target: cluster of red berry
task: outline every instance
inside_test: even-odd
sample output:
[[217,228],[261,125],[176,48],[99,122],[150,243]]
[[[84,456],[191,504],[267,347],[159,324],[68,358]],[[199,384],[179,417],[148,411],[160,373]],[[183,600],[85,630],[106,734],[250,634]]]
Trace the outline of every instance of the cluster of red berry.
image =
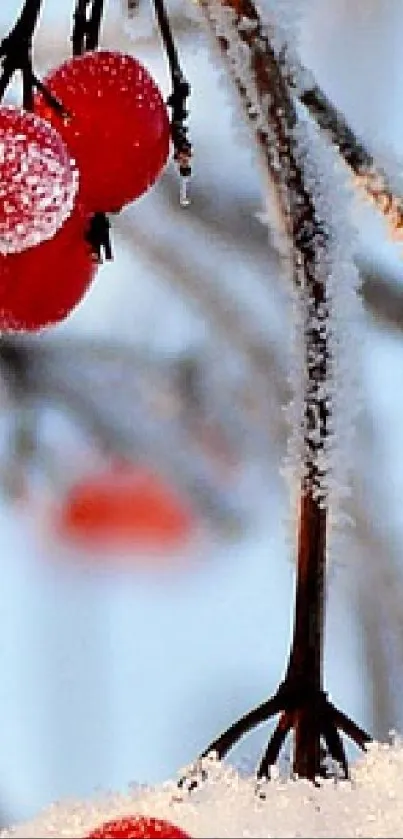
[[61,105],[60,109],[52,107],[42,93],[35,95],[33,112],[11,107],[0,107],[0,329],[34,331],[58,322],[65,318],[83,297],[93,279],[98,261],[91,246],[88,233],[94,214],[114,213],[143,194],[157,179],[168,158],[170,131],[167,109],[158,88],[147,70],[133,57],[115,52],[93,51],[70,59],[50,73],[44,81],[46,89]]

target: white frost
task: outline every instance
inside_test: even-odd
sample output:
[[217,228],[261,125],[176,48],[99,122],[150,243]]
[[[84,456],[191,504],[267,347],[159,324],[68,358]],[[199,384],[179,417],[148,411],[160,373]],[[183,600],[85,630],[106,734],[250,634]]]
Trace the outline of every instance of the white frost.
[[[296,163],[303,173],[305,187],[313,200],[316,219],[327,236],[317,246],[315,275],[324,284],[325,296],[322,312],[312,302],[301,266],[301,254],[293,251],[293,244],[288,240],[289,262],[300,288],[289,277],[288,284],[292,302],[295,342],[290,380],[294,396],[289,411],[291,435],[285,472],[290,479],[293,506],[308,464],[315,463],[312,489],[320,505],[329,509],[331,522],[339,522],[343,499],[349,494],[349,468],[357,409],[358,357],[361,305],[358,296],[359,278],[354,262],[355,235],[349,223],[351,198],[347,191],[346,176],[333,150],[322,137],[317,127],[307,120],[303,109],[294,101],[296,121],[290,140]],[[251,64],[251,49],[245,41],[252,37],[257,45],[259,41],[259,29],[256,22],[239,20],[235,11],[214,0],[203,0],[203,7],[216,36],[223,38],[226,44],[226,56],[232,76],[242,93],[251,126],[267,138],[265,146],[271,172],[281,172],[282,164],[267,94],[261,91]],[[306,357],[307,335],[317,328],[319,318],[321,335],[326,338],[326,380],[314,380],[323,359],[313,357],[307,360],[312,372],[308,379]],[[292,195],[281,177],[273,179],[278,201],[277,226],[281,234],[287,230],[287,223],[293,200],[298,201],[298,195]],[[330,414],[326,427],[326,439],[313,456],[308,446],[319,444],[319,423],[307,432],[305,416],[308,405],[311,423],[322,401],[326,401]],[[291,28],[280,20],[280,36],[273,10],[266,31],[277,52],[291,41]],[[268,205],[272,210],[276,206],[272,200]],[[287,4],[278,4],[284,10]]]
[[78,171],[58,133],[48,123],[32,114],[9,107],[0,110],[0,254],[18,253],[53,237],[72,212],[78,188]]
[[355,234],[350,222],[351,195],[347,185],[347,176],[333,149],[326,144],[316,126],[300,121],[295,132],[300,165],[303,169],[306,184],[314,200],[318,218],[326,222],[327,246],[318,256],[317,276],[324,277],[327,313],[318,311],[315,316],[307,316],[307,302],[297,290],[291,289],[295,328],[295,348],[290,379],[294,397],[289,413],[291,432],[287,468],[293,486],[300,481],[303,473],[305,431],[303,427],[304,401],[307,386],[304,356],[305,336],[307,331],[318,327],[317,318],[321,319],[321,332],[326,335],[328,352],[326,380],[314,392],[317,402],[326,398],[330,412],[324,451],[319,453],[318,464],[321,475],[317,488],[318,499],[329,509],[331,523],[339,523],[343,501],[349,494],[349,471],[352,460],[356,418],[360,407],[360,390],[359,349],[363,309],[359,296],[359,274],[354,262]]

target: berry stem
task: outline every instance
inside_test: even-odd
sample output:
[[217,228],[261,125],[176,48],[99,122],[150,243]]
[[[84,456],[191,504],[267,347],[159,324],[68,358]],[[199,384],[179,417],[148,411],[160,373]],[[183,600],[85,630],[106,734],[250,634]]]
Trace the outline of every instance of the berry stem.
[[[77,0],[73,17],[72,47],[74,56],[82,55],[86,51],[97,49],[104,8],[104,0]],[[92,1],[92,7],[90,11],[87,9]]]
[[[78,56],[83,55],[86,51],[95,50],[98,45],[100,30],[104,8],[104,0],[76,0],[76,4],[73,19],[73,27],[71,40],[73,55]],[[105,213],[97,212],[91,219],[87,232],[86,237],[91,247],[95,259],[101,263],[103,253],[107,261],[113,260],[113,254],[110,236],[110,223]],[[91,1],[93,6],[88,14],[88,7]]]
[[190,94],[190,86],[184,75],[180,63],[178,54],[172,34],[168,16],[163,0],[154,0],[154,6],[157,21],[166,53],[172,81],[172,92],[168,99],[168,103],[172,110],[171,132],[174,149],[174,157],[178,165],[180,175],[185,178],[189,177],[191,173],[190,163],[191,159],[192,147],[188,137],[188,129],[185,123],[188,112],[186,108],[186,101]]
[[71,42],[72,40],[72,51],[74,56],[81,55],[84,51],[84,41],[87,22],[87,16],[86,16],[88,0],[77,0],[73,16],[73,28]]
[[31,40],[33,36],[38,20],[43,0],[25,0],[22,10],[9,37],[16,35],[15,36],[21,39],[26,39]]
[[87,29],[86,40],[85,47],[87,51],[95,49],[97,47],[99,39],[103,13],[104,4],[104,0],[93,0],[93,5],[91,14]]
[[18,18],[11,31],[0,43],[0,59],[2,59],[2,71],[0,75],[0,102],[15,72],[20,71],[22,75],[23,85],[23,107],[27,110],[32,110],[33,102],[33,91],[35,87],[39,88],[52,106],[59,111],[63,111],[63,107],[44,87],[33,72],[32,61],[32,43],[35,30],[38,22],[43,0],[26,0]]
[[107,261],[113,261],[113,254],[110,239],[110,223],[105,213],[97,212],[92,217],[86,233],[86,238],[90,245],[95,259],[102,263],[102,252]]

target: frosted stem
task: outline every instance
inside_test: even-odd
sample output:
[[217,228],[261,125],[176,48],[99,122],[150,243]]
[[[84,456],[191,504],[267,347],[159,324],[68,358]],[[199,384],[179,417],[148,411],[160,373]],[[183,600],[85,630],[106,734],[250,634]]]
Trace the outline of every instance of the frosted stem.
[[311,72],[306,70],[293,56],[294,72],[288,71],[289,82],[296,92],[299,98],[318,125],[329,137],[356,178],[357,185],[367,196],[386,219],[392,232],[398,237],[403,237],[403,201],[401,197],[395,195],[387,174],[377,163],[373,156],[353,131],[342,113],[333,103],[315,81]]
[[311,187],[305,175],[305,154],[298,142],[297,113],[287,80],[268,35],[251,0],[200,0],[208,21],[229,64],[231,73],[266,160],[269,177],[275,186],[284,228],[290,242],[290,253],[294,280],[303,317],[304,353],[303,414],[300,418],[303,441],[299,520],[296,598],[294,636],[285,683],[303,698],[293,714],[293,725],[295,732],[294,770],[300,775],[313,780],[320,772],[320,729],[316,708],[323,705],[322,679],[324,590],[327,519],[327,496],[324,478],[324,458],[329,410],[328,361],[331,356],[328,338],[330,317],[326,294],[326,272],[323,259],[329,247],[326,224],[317,211]]

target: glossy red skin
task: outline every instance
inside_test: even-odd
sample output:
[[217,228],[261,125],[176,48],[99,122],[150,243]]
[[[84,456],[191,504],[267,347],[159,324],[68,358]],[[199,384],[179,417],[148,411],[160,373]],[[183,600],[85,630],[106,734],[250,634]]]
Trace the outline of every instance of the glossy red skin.
[[0,331],[37,331],[57,323],[66,318],[82,299],[92,282],[97,266],[84,235],[88,224],[88,217],[77,207],[54,237],[36,246],[16,254],[0,255]]
[[190,836],[178,827],[164,820],[151,817],[139,816],[125,817],[107,822],[97,828],[88,835],[85,839],[147,839],[154,839],[155,836],[159,839],[190,839]]
[[72,58],[47,75],[43,82],[62,103],[70,116],[66,119],[48,106],[39,94],[35,100],[35,111],[54,125],[60,133],[79,168],[81,176],[81,198],[89,210],[96,212],[115,212],[142,195],[157,179],[168,158],[170,137],[170,126],[166,107],[158,88],[147,70],[131,56],[107,51],[96,51]]

